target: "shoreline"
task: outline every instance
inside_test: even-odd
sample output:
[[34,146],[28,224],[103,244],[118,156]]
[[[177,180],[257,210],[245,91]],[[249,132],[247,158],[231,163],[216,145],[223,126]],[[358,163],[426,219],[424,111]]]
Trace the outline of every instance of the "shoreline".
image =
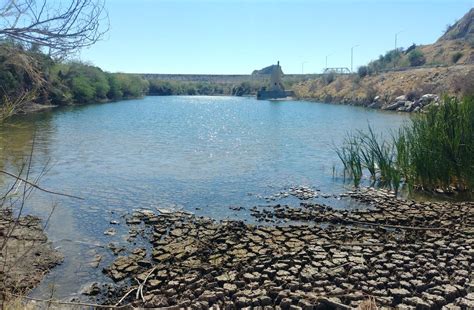
[[7,300],[11,297],[25,296],[38,284],[49,271],[49,270],[62,263],[63,259],[63,255],[58,251],[52,247],[52,243],[48,239],[42,227],[42,221],[39,217],[28,215],[20,217],[18,221],[9,211],[2,210],[0,216],[0,243],[3,246],[0,253],[2,268],[0,272],[1,293],[9,296],[4,296],[0,295],[0,300]]
[[[398,307],[402,309],[432,309],[447,306],[456,306],[466,309],[474,306],[474,202],[446,203],[402,201],[386,191],[349,192],[349,197],[367,205],[368,209],[337,210],[327,206],[304,202],[298,207],[276,205],[251,209],[253,215],[263,225],[252,225],[239,221],[217,221],[182,212],[163,212],[159,215],[147,210],[135,212],[126,218],[131,231],[141,231],[148,245],[120,254],[104,272],[116,282],[115,286],[97,284],[100,298],[107,304],[129,304],[134,306],[207,308],[213,306],[224,308],[260,307],[264,309],[274,307],[285,309],[311,309],[319,307],[348,309],[359,305],[370,297],[383,309]],[[284,225],[275,225],[275,219],[286,221]]]

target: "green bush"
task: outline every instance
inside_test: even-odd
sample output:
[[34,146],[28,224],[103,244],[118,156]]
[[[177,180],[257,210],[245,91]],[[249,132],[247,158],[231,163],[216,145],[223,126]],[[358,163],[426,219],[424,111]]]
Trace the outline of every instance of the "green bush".
[[369,74],[369,70],[368,66],[360,66],[358,69],[358,75],[361,79],[362,78],[368,75]]
[[26,50],[10,42],[0,42],[0,105],[3,104],[3,98],[8,98],[14,101],[15,97],[24,96],[25,92],[35,94],[27,97],[38,103],[51,103],[57,105],[64,105],[74,103],[81,103],[98,102],[143,96],[148,90],[148,82],[140,77],[132,75],[107,73],[96,67],[78,62],[63,62],[55,61],[37,49]]
[[71,84],[72,93],[74,98],[74,101],[81,103],[85,103],[90,102],[94,99],[95,94],[95,90],[93,86],[91,85],[89,80],[86,77],[82,76],[72,77],[70,84]]
[[424,64],[425,64],[426,60],[423,54],[419,49],[415,49],[408,53],[408,58],[410,65],[410,66],[414,67],[415,66],[420,66]]

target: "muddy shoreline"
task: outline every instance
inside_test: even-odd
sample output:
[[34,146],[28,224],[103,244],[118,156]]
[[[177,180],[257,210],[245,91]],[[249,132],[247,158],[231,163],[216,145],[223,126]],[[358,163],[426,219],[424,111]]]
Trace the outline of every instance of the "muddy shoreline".
[[12,298],[12,294],[24,296],[40,282],[44,276],[49,270],[62,262],[63,256],[59,251],[55,250],[52,246],[43,230],[42,221],[37,217],[28,215],[21,217],[17,220],[9,210],[2,210],[0,214],[0,245],[2,246],[0,254],[0,292],[8,296],[0,295],[0,300]]
[[148,244],[128,252],[115,249],[116,260],[103,271],[115,281],[115,285],[95,285],[97,300],[104,304],[129,304],[134,306],[206,309],[212,307],[231,309],[251,307],[263,309],[316,309],[353,308],[372,297],[381,309],[397,308],[402,309],[473,309],[474,302],[474,203],[416,202],[397,199],[394,195],[380,190],[349,193],[349,198],[363,202],[368,207],[351,210],[336,210],[327,206],[304,202],[297,207],[274,205],[252,208],[252,214],[262,225],[247,224],[241,221],[218,221],[182,212],[154,213],[150,211],[135,212],[126,218],[130,231],[130,245],[134,244],[136,238],[144,238]]

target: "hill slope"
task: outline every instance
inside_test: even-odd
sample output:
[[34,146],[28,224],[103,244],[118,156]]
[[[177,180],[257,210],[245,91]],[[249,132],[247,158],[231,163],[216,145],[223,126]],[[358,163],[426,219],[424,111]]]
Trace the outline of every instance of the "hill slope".
[[325,75],[320,78],[300,83],[293,88],[299,98],[307,98],[322,101],[354,104],[385,108],[393,106],[397,97],[404,95],[408,106],[421,98],[424,94],[433,94],[440,95],[445,94],[461,96],[468,94],[474,94],[474,9],[472,9],[453,25],[433,44],[418,46],[414,45],[405,50],[401,49],[390,51],[376,60],[369,63],[365,68],[364,72],[359,71],[359,75]]
[[474,39],[474,8],[467,13],[458,21],[454,24],[448,28],[444,35],[439,38],[437,42],[440,42],[448,40],[454,40],[458,39],[462,40],[469,41]]

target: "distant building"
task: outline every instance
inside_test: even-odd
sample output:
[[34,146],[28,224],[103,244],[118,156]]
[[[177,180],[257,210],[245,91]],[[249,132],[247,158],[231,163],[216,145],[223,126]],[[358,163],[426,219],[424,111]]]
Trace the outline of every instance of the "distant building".
[[273,65],[256,72],[253,72],[253,74],[270,74],[270,84],[267,90],[266,86],[257,92],[257,99],[265,100],[270,99],[280,99],[290,97],[294,95],[293,91],[286,91],[282,81],[283,73],[278,60],[277,65]]

